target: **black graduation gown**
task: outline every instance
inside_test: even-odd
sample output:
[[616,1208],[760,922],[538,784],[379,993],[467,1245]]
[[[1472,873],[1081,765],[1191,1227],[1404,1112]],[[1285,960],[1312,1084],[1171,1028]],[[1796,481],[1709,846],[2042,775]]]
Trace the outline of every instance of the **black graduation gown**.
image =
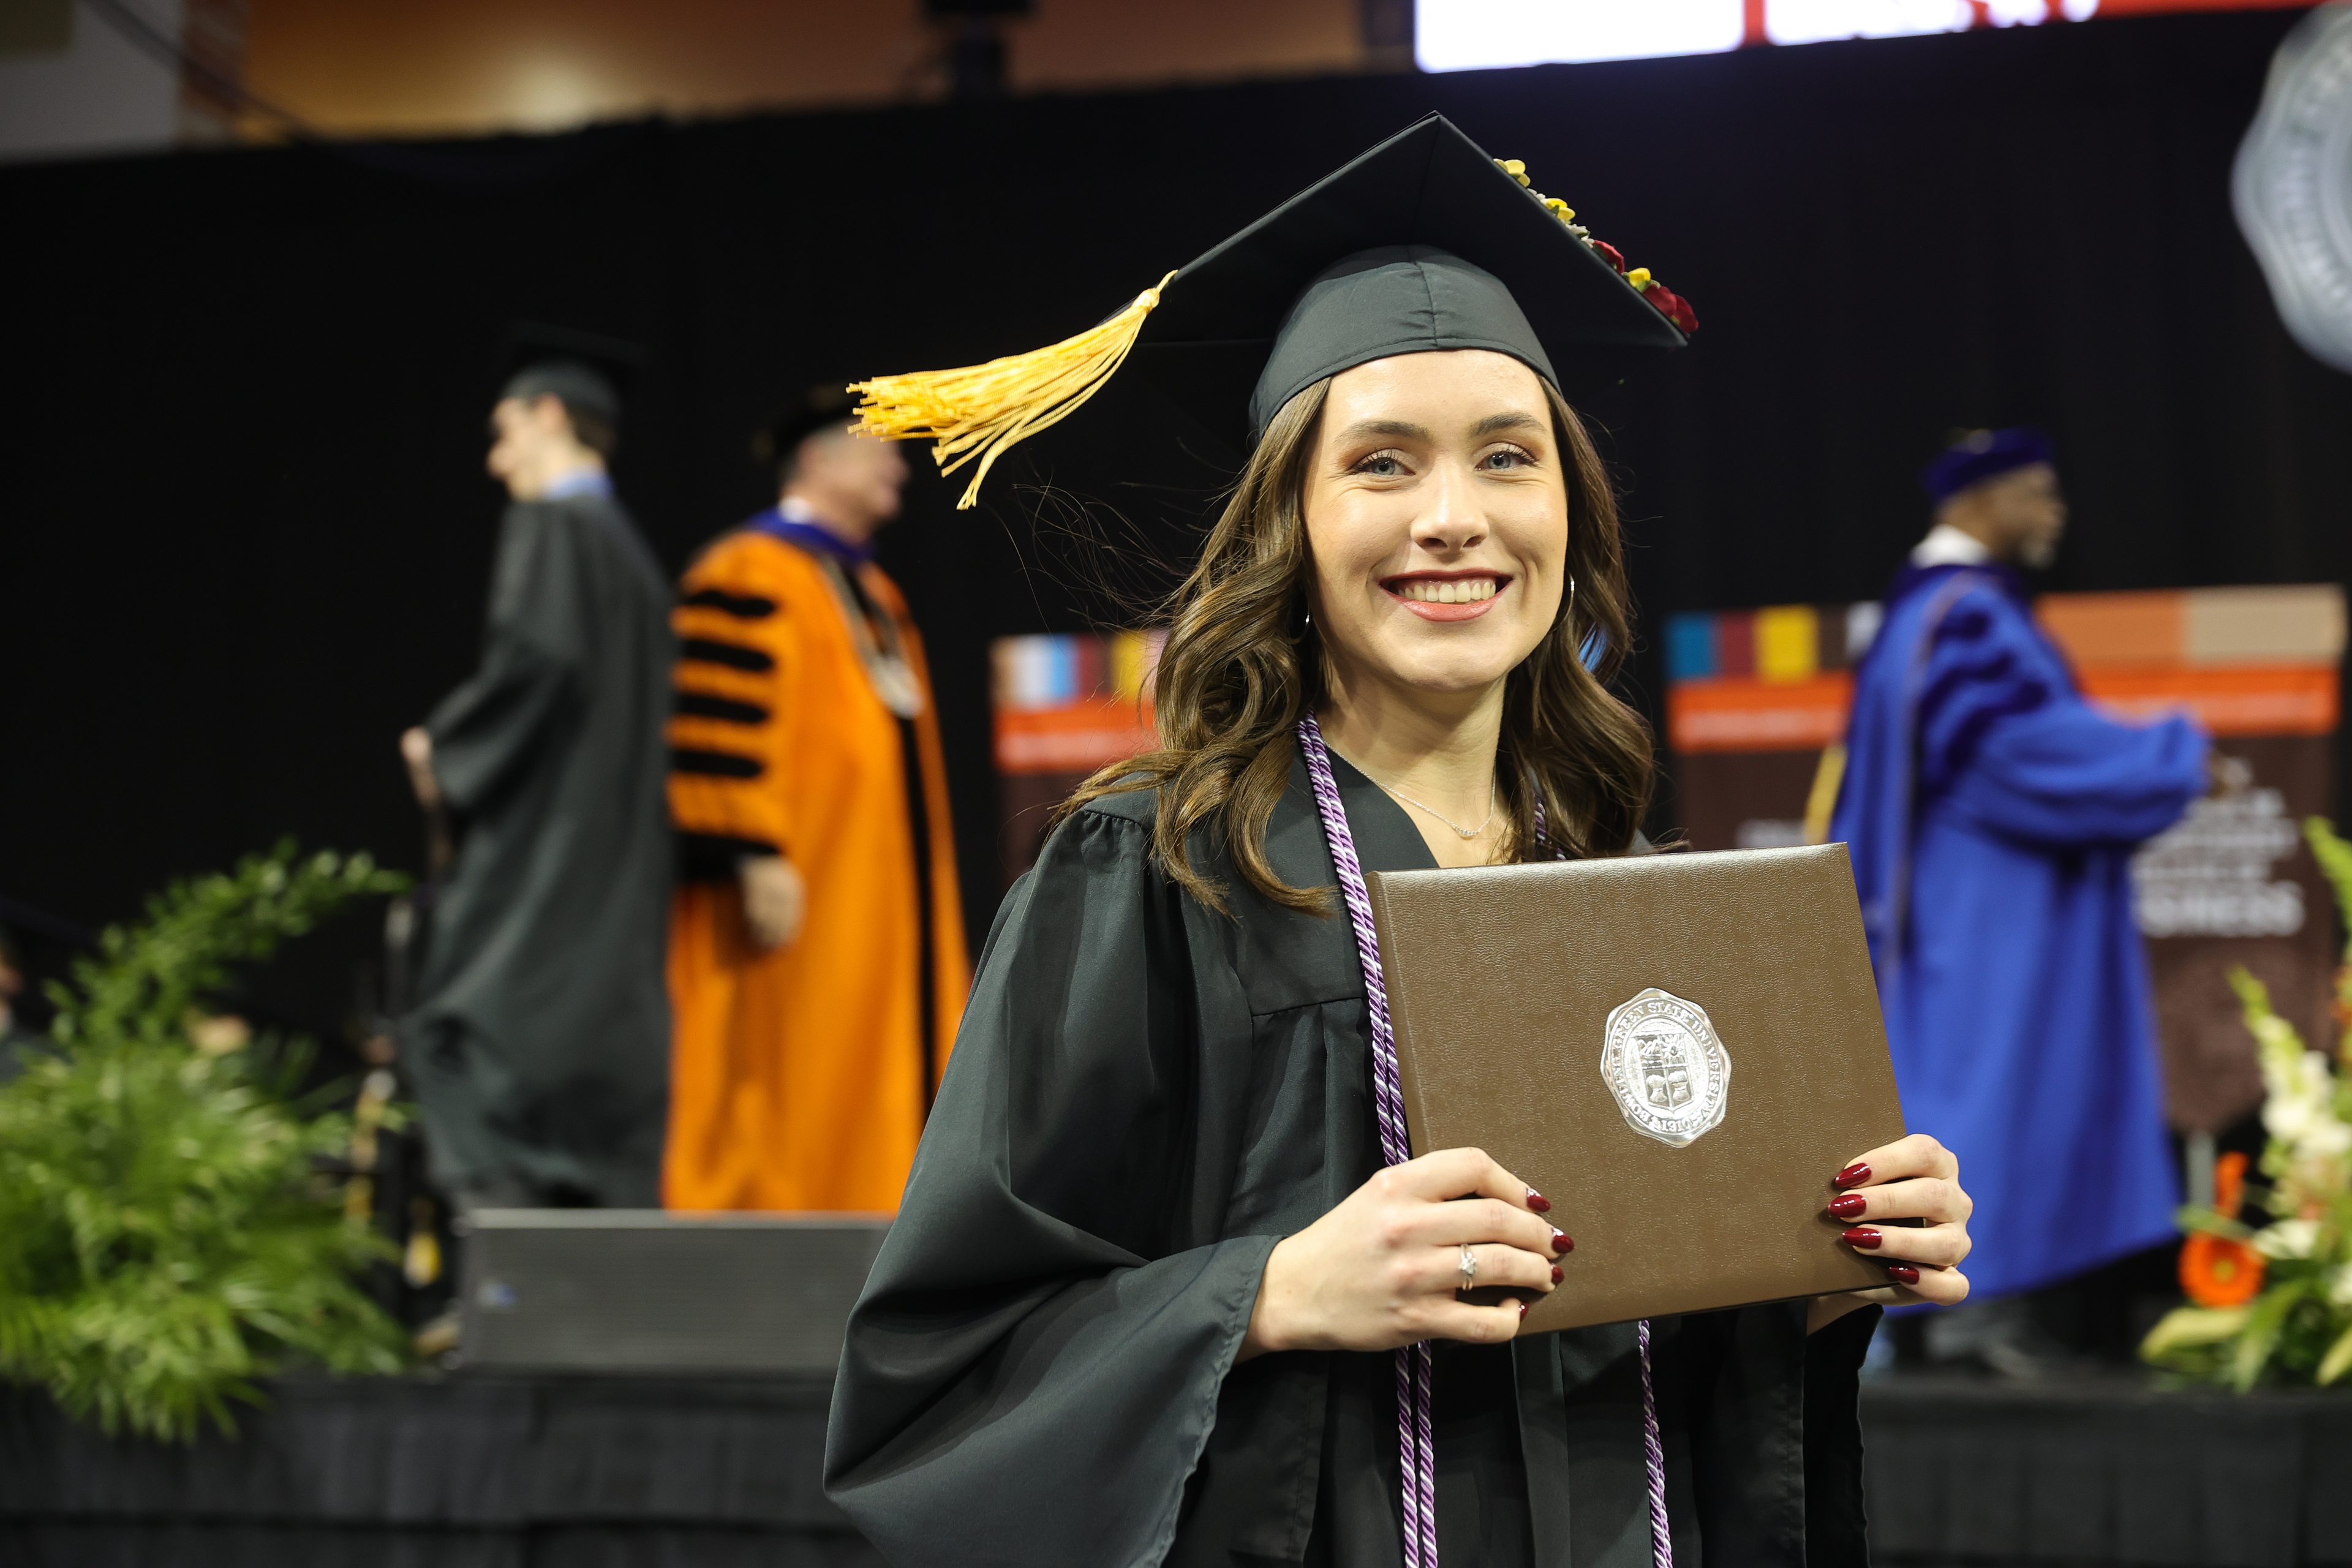
[[429,953],[404,1055],[411,1068],[438,1183],[490,1200],[655,1206],[666,1113],[669,1021],[663,965],[673,852],[667,809],[665,733],[674,657],[668,585],[626,515],[609,495],[585,494],[510,506],[502,523],[482,666],[431,715],[435,771],[461,832],[456,864],[434,901]]
[[[1148,854],[1152,794],[1098,800],[1061,826],[1001,909],[903,1205],[850,1322],[826,1445],[827,1490],[893,1562],[974,1564],[1329,1563],[1361,1568],[1402,1560],[1390,1355],[1282,1352],[1234,1366],[1268,1252],[1342,1199],[1378,1167],[1364,987],[1349,924],[1270,906],[1225,872],[1237,919],[1217,916],[1160,876]],[[1808,1342],[1799,1303],[1659,1321],[1654,1356],[1679,1565],[1863,1563],[1855,1377],[1875,1310],[1856,1312]],[[1436,1423],[1441,1558],[1454,1568],[1630,1568],[1651,1561],[1639,1385],[1632,1325],[1530,1337],[1506,1347],[1439,1346]],[[1377,786],[1334,761],[1364,866],[1394,870],[1433,863],[1409,818]],[[1267,833],[1271,863],[1294,886],[1336,881],[1301,762]],[[1199,865],[1226,866],[1206,831],[1193,841]]]

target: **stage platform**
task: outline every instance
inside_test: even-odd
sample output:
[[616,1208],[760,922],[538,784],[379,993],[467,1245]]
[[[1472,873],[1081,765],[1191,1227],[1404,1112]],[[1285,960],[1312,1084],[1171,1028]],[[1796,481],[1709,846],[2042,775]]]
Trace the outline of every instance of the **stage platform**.
[[[425,1381],[281,1381],[268,1409],[245,1415],[239,1439],[206,1438],[189,1448],[107,1440],[65,1421],[43,1397],[19,1391],[0,1394],[0,1562],[17,1568],[843,1568],[880,1562],[818,1488],[827,1380],[469,1375]],[[1885,1568],[1956,1568],[1958,1564],[2352,1565],[2352,1395],[2227,1396],[2153,1391],[2122,1381],[2032,1392],[1926,1380],[1876,1384],[1864,1394],[1874,1560]]]

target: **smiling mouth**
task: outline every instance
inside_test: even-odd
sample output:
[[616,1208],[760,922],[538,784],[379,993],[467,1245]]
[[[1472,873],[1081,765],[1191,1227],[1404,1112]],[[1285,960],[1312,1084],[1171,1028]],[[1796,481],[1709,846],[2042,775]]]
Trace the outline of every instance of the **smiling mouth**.
[[1425,620],[1454,621],[1476,618],[1487,611],[1511,580],[1507,575],[1486,572],[1412,574],[1386,579],[1381,584],[1382,588],[1401,601],[1412,613]]
[[1394,594],[1412,602],[1449,605],[1478,603],[1492,598],[1503,584],[1496,576],[1483,574],[1457,579],[1408,578],[1392,580],[1385,585]]

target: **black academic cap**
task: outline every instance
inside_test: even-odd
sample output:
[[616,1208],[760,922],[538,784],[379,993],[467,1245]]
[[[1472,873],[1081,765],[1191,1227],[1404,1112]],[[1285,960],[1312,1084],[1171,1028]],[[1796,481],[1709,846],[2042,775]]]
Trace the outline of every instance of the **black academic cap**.
[[1213,429],[1228,428],[1245,412],[1252,440],[1291,395],[1327,375],[1397,353],[1477,346],[1512,354],[1566,392],[1612,384],[1641,363],[1685,345],[1685,333],[1621,272],[1614,249],[1594,246],[1562,203],[1549,204],[1518,171],[1497,163],[1442,115],[1432,114],[1330,174],[1181,269],[1140,332],[1138,362]]
[[855,399],[835,381],[810,387],[801,397],[782,405],[772,412],[753,437],[751,451],[754,460],[767,465],[788,461],[808,437],[824,430],[847,425],[856,417]]
[[500,399],[555,396],[569,409],[588,414],[617,429],[625,400],[643,363],[643,351],[628,342],[565,327],[526,321],[509,327],[502,356]]
[[1442,116],[1433,114],[1354,159],[1167,278],[1108,321],[1058,345],[961,370],[882,377],[861,383],[860,429],[888,437],[933,437],[943,470],[979,458],[980,470],[960,505],[970,505],[991,462],[1013,442],[1056,422],[1095,394],[1132,349],[1144,374],[1210,431],[1252,443],[1284,403],[1313,382],[1377,358],[1431,350],[1481,348],[1509,353],[1570,395],[1615,381],[1641,363],[1684,346],[1696,321],[1683,300],[1576,223],[1573,209],[1534,190],[1522,164],[1493,159]]

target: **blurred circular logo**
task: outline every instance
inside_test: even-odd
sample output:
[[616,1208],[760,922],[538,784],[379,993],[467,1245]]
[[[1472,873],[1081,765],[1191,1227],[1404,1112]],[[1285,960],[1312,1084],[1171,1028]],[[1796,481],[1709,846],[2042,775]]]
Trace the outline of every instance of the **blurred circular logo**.
[[2278,310],[2290,333],[2311,353],[2338,370],[2352,372],[2352,5],[2332,4],[2319,6],[2290,33],[2273,61],[2261,106],[2238,154],[2233,179],[2234,205],[2241,228],[2265,273]]

